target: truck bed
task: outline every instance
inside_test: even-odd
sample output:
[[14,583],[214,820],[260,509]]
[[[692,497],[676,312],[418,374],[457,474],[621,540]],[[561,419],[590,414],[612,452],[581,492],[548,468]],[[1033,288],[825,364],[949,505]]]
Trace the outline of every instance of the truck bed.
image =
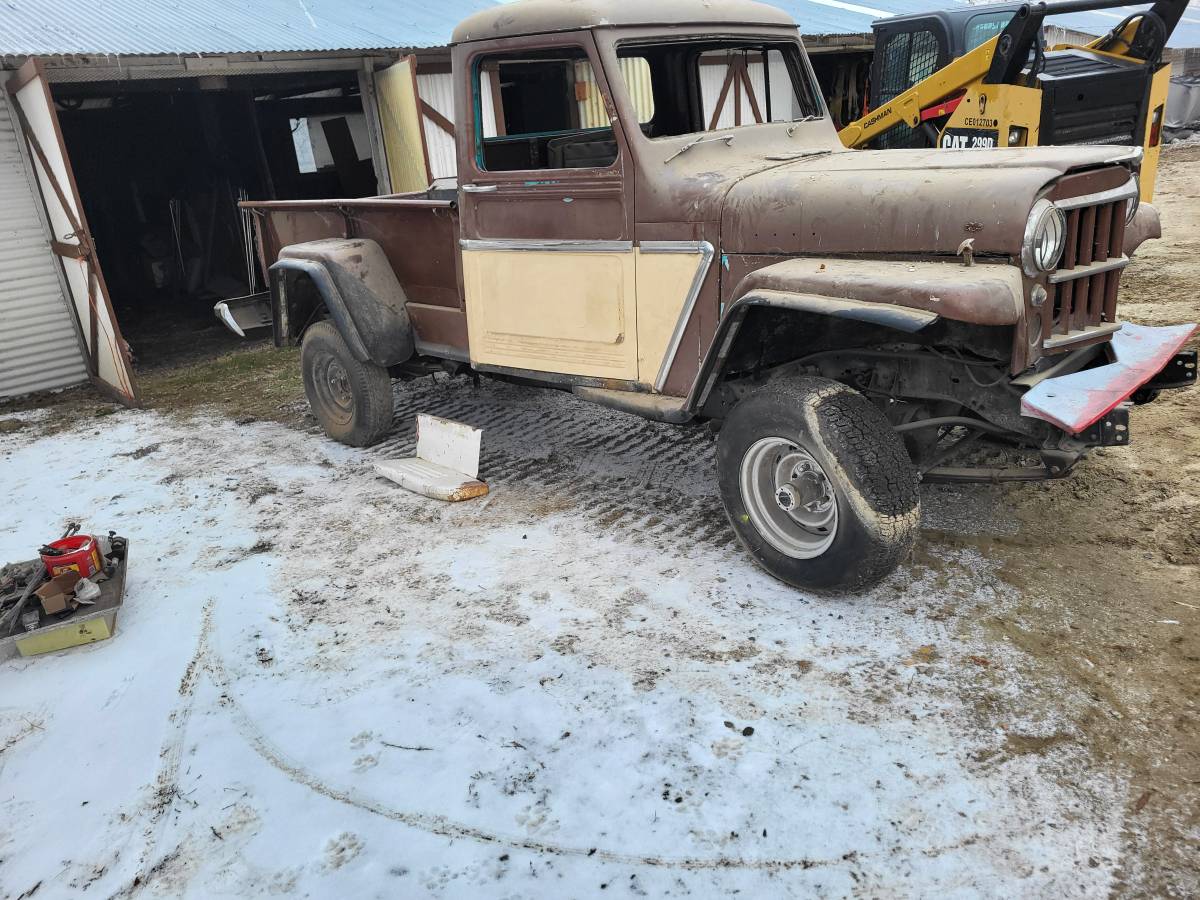
[[432,188],[422,192],[353,199],[248,201],[239,205],[255,215],[259,257],[265,272],[277,259],[282,246],[326,238],[364,238],[377,242],[388,259],[407,297],[409,313],[415,328],[419,350],[465,359],[468,344],[458,248],[458,217],[455,189]]

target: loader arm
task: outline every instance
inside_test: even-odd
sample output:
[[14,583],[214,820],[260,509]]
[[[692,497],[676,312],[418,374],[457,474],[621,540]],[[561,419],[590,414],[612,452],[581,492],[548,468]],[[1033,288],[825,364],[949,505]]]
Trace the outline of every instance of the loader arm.
[[844,146],[853,149],[862,147],[897,124],[906,124],[915,129],[920,126],[923,113],[928,118],[947,115],[952,111],[951,104],[972,85],[982,80],[989,70],[1000,35],[958,58],[865,116],[847,125],[838,132]]

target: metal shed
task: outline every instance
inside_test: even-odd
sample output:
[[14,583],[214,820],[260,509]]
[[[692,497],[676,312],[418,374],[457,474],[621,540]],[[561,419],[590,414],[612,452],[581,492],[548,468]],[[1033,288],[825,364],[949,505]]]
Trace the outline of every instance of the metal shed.
[[[125,403],[138,401],[129,344],[141,359],[166,337],[185,345],[191,328],[208,329],[212,299],[262,287],[252,264],[252,237],[235,204],[240,197],[355,196],[405,189],[396,178],[428,179],[434,172],[426,150],[398,145],[385,134],[386,84],[413,85],[418,61],[434,67],[423,78],[438,97],[438,68],[454,24],[494,0],[443,0],[442,4],[370,0],[200,0],[185,4],[155,0],[26,0],[0,9],[0,156],[0,398],[76,384],[88,379]],[[148,338],[137,329],[152,314],[159,314],[161,333]]]

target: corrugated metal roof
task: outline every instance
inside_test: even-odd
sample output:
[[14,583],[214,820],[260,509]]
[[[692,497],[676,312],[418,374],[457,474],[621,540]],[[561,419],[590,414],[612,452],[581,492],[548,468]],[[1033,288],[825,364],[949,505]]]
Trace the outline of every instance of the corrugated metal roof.
[[[923,12],[960,6],[976,6],[986,12],[987,3],[968,4],[963,0],[837,0],[764,0],[789,12],[797,22],[804,34],[817,35],[868,33],[873,20],[889,16]],[[1047,19],[1047,23],[1095,35],[1107,33],[1121,20],[1136,11],[1149,8],[1149,3],[1097,11],[1054,16]],[[1171,48],[1200,47],[1200,12],[1192,11],[1190,4],[1168,43]]]
[[432,47],[447,44],[454,26],[464,17],[494,5],[493,0],[268,0],[0,0],[0,55],[116,54],[129,55],[238,53]]
[[[117,54],[131,55],[309,51],[439,46],[448,43],[454,27],[462,18],[494,5],[493,0],[440,0],[434,3],[417,0],[0,0],[0,55]],[[766,0],[790,13],[807,35],[868,33],[873,19],[967,4],[962,0]],[[1133,6],[1053,17],[1051,23],[1093,34],[1104,34],[1129,13],[1146,6]],[[1188,9],[1169,42],[1171,47],[1200,47],[1200,14]]]

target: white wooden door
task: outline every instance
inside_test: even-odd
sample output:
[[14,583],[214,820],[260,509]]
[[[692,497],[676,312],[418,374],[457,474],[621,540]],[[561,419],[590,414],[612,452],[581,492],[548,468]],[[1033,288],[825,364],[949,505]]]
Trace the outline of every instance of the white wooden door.
[[69,296],[87,352],[88,374],[96,385],[119,401],[132,405],[138,401],[136,383],[129,363],[128,352],[119,330],[77,190],[49,89],[37,61],[31,59],[19,69],[6,85],[19,131],[25,140],[50,229],[49,244],[51,251],[59,258]]

